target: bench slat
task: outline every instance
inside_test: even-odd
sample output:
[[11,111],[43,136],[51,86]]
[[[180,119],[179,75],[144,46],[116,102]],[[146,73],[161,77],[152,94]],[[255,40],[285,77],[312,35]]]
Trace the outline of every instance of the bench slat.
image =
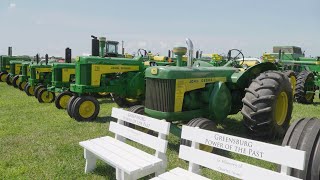
[[184,177],[187,178],[189,178],[191,180],[195,179],[200,180],[211,180],[207,178],[191,172],[184,169],[177,167],[179,168],[176,168],[170,171],[170,172],[175,174],[179,174]]
[[178,167],[178,168],[173,169],[168,172],[165,173],[160,175],[159,176],[152,179],[153,180],[211,180],[207,178],[191,172],[184,169]]
[[234,160],[210,153],[206,152],[196,149],[181,145],[179,153],[179,158],[195,163],[200,165],[217,171],[223,173],[227,174],[240,179],[253,180],[259,179],[260,180],[280,179],[285,180],[299,180],[297,178],[276,172],[266,169],[258,167],[238,161]]
[[[111,164],[112,166],[121,168],[122,169],[126,170],[127,173],[130,174],[135,171],[141,168],[133,164],[128,163],[128,161],[126,161],[122,158],[112,152],[105,149],[99,146],[89,140],[90,141],[84,141],[79,143],[80,145],[91,152],[97,156],[102,160],[106,162]],[[105,156],[106,153],[109,156]]]
[[190,140],[195,142],[212,146],[221,149],[252,157],[287,166],[301,170],[304,168],[304,164],[305,152],[299,150],[287,148],[280,146],[261,142],[247,139],[215,132],[187,126],[183,126],[182,131],[181,138]]
[[[136,148],[126,144],[126,143],[119,141],[109,136],[104,136],[106,137],[100,137],[103,139],[107,141],[111,144],[118,147],[119,148],[124,150],[135,155],[140,155],[142,151]],[[145,152],[144,156],[140,157],[142,159],[151,163],[155,163],[163,161],[162,160],[150,154],[146,153]]]
[[155,163],[151,161],[151,158],[149,162],[144,160],[140,157],[142,157],[147,153],[142,152],[138,154],[140,155],[129,153],[131,152],[124,151],[124,150],[113,145],[107,141],[100,138],[99,139],[95,139],[91,140],[94,144],[95,143],[101,147],[108,150],[112,152],[123,159],[127,161],[129,162],[127,163],[133,164],[141,169],[142,168],[146,167],[146,168],[151,166]]
[[112,112],[111,116],[118,119],[146,128],[160,133],[168,135],[169,133],[170,127],[170,123],[165,121],[149,117],[138,114],[121,109],[117,108],[112,108]]
[[144,145],[161,152],[164,153],[166,152],[167,146],[167,141],[148,134],[141,132],[136,130],[114,122],[110,122],[109,131],[139,143]]

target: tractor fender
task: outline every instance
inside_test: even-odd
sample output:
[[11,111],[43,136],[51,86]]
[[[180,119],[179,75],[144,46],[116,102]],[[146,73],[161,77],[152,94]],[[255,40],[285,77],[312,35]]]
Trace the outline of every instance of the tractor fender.
[[249,86],[250,81],[259,75],[260,74],[264,72],[272,70],[276,70],[278,69],[276,65],[274,63],[268,62],[264,62],[259,64],[258,64],[247,69],[243,72],[239,73],[235,79],[236,79],[236,84],[238,87],[243,89]]
[[209,113],[212,118],[219,121],[225,119],[229,114],[231,110],[232,103],[232,99],[231,94],[228,87],[227,87],[225,83],[221,82],[216,82],[218,83],[214,83],[214,86],[209,98]]

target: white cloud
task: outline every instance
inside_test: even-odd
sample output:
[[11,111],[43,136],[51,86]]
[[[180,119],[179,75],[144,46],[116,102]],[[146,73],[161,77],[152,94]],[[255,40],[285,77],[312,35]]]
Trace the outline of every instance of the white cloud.
[[16,4],[14,3],[10,3],[8,9],[12,9],[16,8]]

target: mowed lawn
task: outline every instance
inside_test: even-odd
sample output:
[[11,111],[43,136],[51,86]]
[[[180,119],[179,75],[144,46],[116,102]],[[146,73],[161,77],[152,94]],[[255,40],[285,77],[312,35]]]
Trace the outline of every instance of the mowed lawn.
[[[117,106],[108,99],[101,100],[101,109],[98,120],[91,122],[78,122],[70,118],[67,114],[65,110],[57,110],[54,104],[41,104],[33,97],[29,97],[23,92],[10,86],[2,82],[0,84],[0,179],[115,179],[115,172],[113,168],[98,160],[97,169],[92,173],[88,174],[84,174],[85,159],[83,157],[83,149],[79,146],[79,142],[85,140],[102,136],[113,136],[113,134],[108,132],[109,121],[113,118],[110,118],[111,108]],[[217,124],[220,132],[239,136],[247,138],[245,129],[242,124],[242,117],[240,113],[230,117],[224,121]],[[187,169],[187,162],[178,159],[179,138],[170,134],[167,154],[168,158],[168,170],[179,166]],[[294,104],[294,108],[292,121],[296,120],[303,117],[316,117],[320,118],[320,103],[317,97],[314,105],[306,105]],[[218,152],[228,157],[270,169],[274,170],[278,169],[276,165],[244,156],[232,153]],[[203,169],[203,175],[209,178],[220,179],[233,179],[230,177],[207,169]],[[270,142],[280,144],[281,140]],[[145,149],[149,152],[153,151]]]

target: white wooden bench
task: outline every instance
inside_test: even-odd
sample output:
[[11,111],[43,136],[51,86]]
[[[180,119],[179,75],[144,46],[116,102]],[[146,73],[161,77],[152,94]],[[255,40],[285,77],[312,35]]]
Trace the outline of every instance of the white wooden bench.
[[[183,126],[181,138],[189,140],[192,142],[191,147],[180,145],[179,158],[190,162],[188,171],[178,167],[157,177],[153,178],[153,180],[192,180],[196,179],[203,180],[208,180],[208,178],[201,176],[200,166],[206,167],[214,170],[240,179],[257,180],[280,180],[278,179],[294,180],[299,179],[288,175],[291,172],[289,167],[304,170],[304,164],[305,152],[293,149],[289,147],[284,147],[238,137],[200,129],[195,127]],[[199,143],[211,146],[217,148],[244,155],[271,162],[281,165],[281,171],[280,173],[234,160],[225,157],[199,150]]]
[[[99,159],[110,165],[116,169],[116,177],[118,180],[127,179],[137,179],[154,173],[157,175],[166,171],[167,161],[166,155],[167,143],[166,137],[169,133],[170,123],[165,121],[152,118],[137,114],[117,108],[112,108],[112,117],[117,118],[118,119],[117,123],[113,122],[110,122],[109,131],[115,133],[115,138],[107,136],[85,141],[79,143],[84,149],[84,158],[86,159],[85,172],[86,173],[90,172],[96,168],[96,160]],[[156,152],[154,156],[125,143],[126,138],[156,150]],[[124,122],[126,122],[146,128],[159,133],[157,137],[148,134],[131,128],[124,125]]]

